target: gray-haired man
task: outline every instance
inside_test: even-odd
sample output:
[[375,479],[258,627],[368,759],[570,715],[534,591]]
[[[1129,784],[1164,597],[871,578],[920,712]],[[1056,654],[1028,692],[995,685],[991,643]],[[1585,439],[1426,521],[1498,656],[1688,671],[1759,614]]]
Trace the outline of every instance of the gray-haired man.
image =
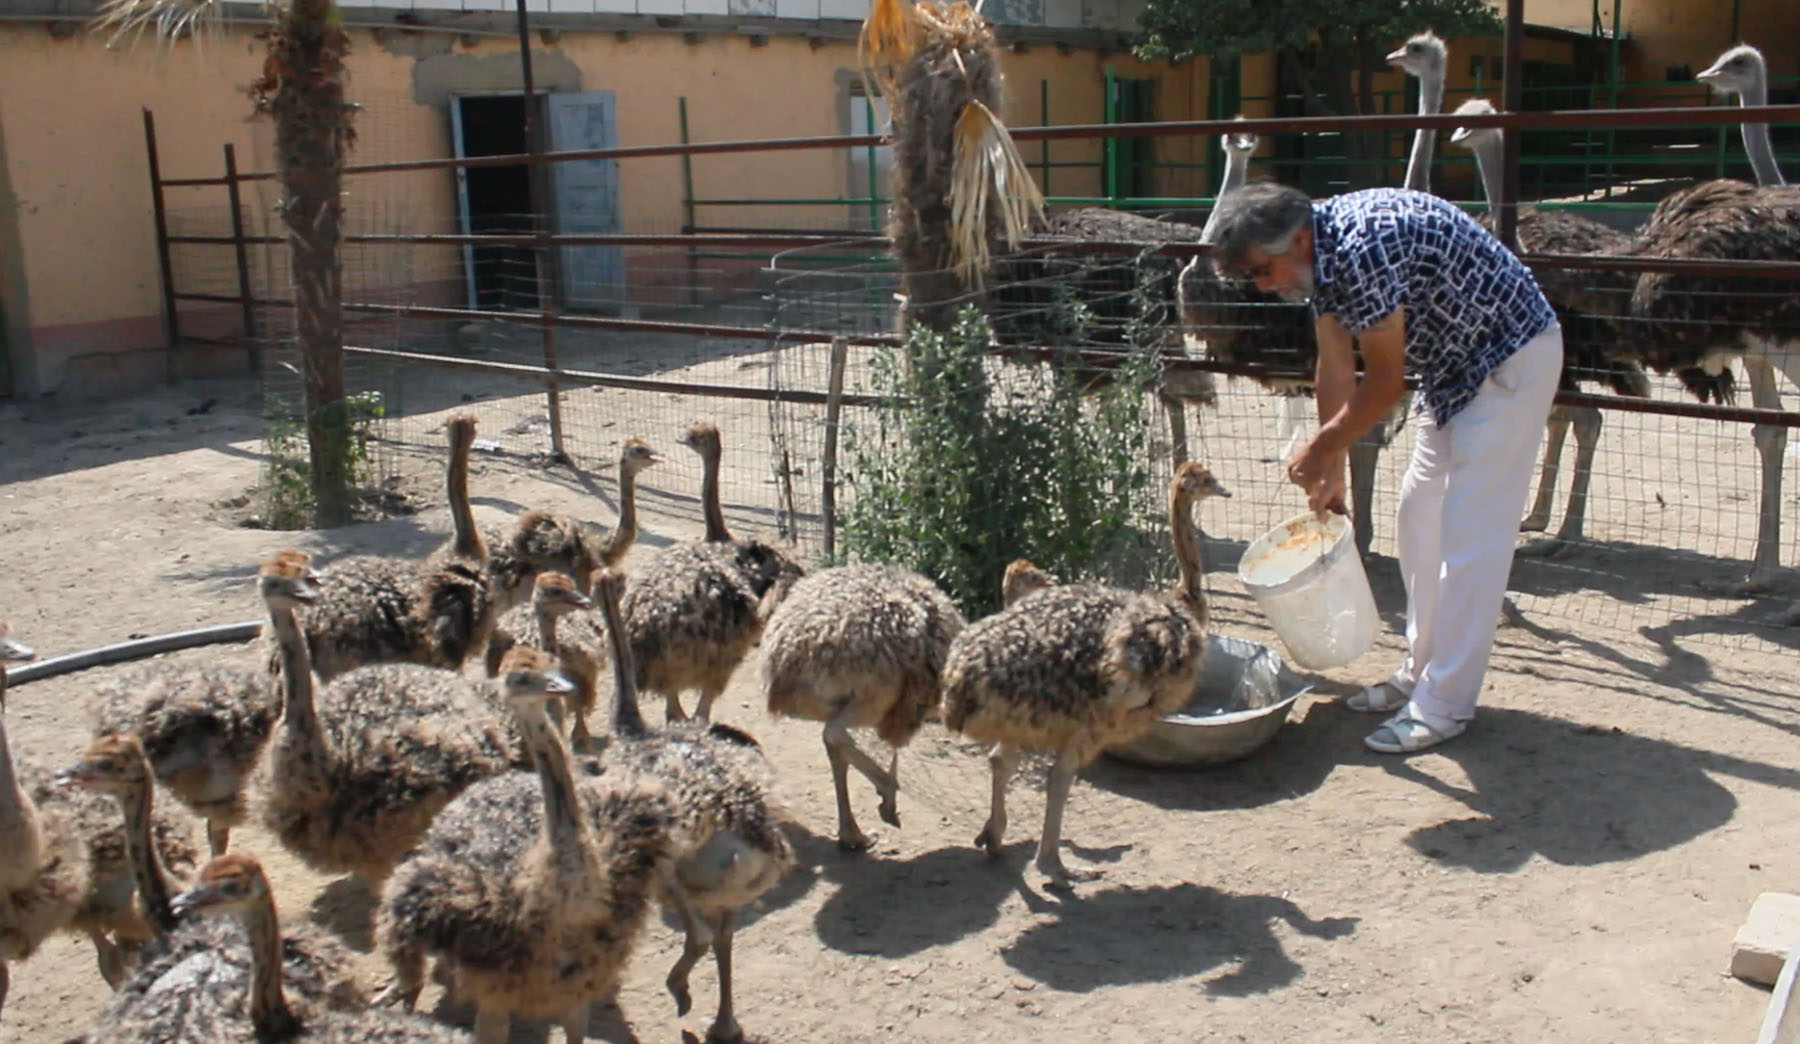
[[[1531,472],[1562,367],[1562,340],[1556,318],[1525,265],[1462,211],[1435,196],[1404,190],[1374,189],[1313,201],[1296,189],[1261,182],[1246,186],[1222,200],[1215,228],[1215,262],[1222,274],[1252,279],[1261,288],[1294,300],[1311,299],[1318,345],[1316,390],[1321,429],[1287,466],[1290,479],[1305,489],[1313,510],[1342,510],[1347,452],[1401,398],[1407,373],[1417,376],[1432,423],[1421,425],[1402,485],[1397,518],[1399,558],[1408,596],[1406,660],[1389,680],[1350,697],[1352,709],[1395,713],[1364,740],[1375,751],[1409,754],[1454,737],[1472,720],[1491,651]],[[1358,349],[1365,367],[1361,381],[1354,370]]]

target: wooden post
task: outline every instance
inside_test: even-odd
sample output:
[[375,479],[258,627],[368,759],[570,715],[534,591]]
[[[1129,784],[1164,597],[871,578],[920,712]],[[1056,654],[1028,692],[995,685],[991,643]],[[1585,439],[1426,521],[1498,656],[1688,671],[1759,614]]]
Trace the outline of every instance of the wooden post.
[[822,462],[821,512],[823,521],[823,552],[826,560],[832,560],[835,552],[835,499],[837,458],[843,387],[847,356],[847,340],[838,336],[831,344]]
[[224,146],[224,156],[240,305],[242,329],[250,368],[253,375],[261,376],[260,344],[256,329],[247,250],[234,145],[227,142]]
[[162,288],[166,347],[165,367],[167,379],[174,381],[180,378],[179,354],[180,334],[165,206],[153,114],[146,106],[142,111],[152,197],[154,227]]

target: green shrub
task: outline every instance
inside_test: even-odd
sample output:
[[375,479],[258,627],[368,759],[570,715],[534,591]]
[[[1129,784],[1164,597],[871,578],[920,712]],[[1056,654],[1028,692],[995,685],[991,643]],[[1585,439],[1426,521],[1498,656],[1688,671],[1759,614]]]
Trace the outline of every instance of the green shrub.
[[[310,474],[310,455],[301,407],[278,395],[270,394],[265,401],[265,457],[260,488],[262,504],[261,518],[264,528],[285,530],[306,528],[312,524],[314,508]],[[385,405],[380,392],[371,390],[348,395],[344,401],[350,420],[349,470],[352,488],[365,494],[377,483],[370,448],[376,423],[385,417]]]
[[1145,523],[1160,511],[1151,475],[1144,393],[1155,376],[1155,358],[1146,350],[1129,355],[1094,388],[1094,372],[1062,367],[1035,371],[1011,393],[995,387],[985,367],[987,331],[980,314],[970,308],[948,334],[915,326],[901,350],[881,350],[872,362],[872,385],[885,404],[867,412],[846,438],[846,481],[851,491],[841,541],[845,558],[901,564],[933,578],[971,615],[998,607],[1000,578],[1008,561],[1023,555],[1066,580],[1101,578],[1123,582],[1141,580],[1161,533]]

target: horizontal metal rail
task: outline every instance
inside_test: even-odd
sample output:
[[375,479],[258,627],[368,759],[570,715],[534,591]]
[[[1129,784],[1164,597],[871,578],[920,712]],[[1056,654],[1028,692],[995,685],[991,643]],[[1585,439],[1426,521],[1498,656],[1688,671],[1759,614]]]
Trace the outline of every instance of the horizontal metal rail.
[[[1755,122],[1800,122],[1800,104],[1735,107],[1566,110],[1460,115],[1456,113],[1264,118],[1020,127],[1010,132],[1016,141],[1133,137],[1217,135],[1231,131],[1258,134],[1370,132],[1425,129],[1484,128],[1605,128],[1659,126],[1708,126]],[[344,174],[375,174],[611,159],[863,147],[890,144],[886,136],[867,134],[634,146],[555,152],[432,159],[346,166]],[[167,188],[227,185],[227,177],[160,179]],[[272,180],[277,176],[270,171],[238,174],[238,182]]]
[[[453,369],[501,374],[548,383],[620,388],[709,397],[825,405],[831,400],[827,393],[792,389],[773,389],[638,377],[594,371],[559,368],[553,371],[540,366],[442,356],[422,353],[346,345],[346,354]],[[856,393],[844,393],[840,399],[845,405],[872,406],[882,403],[883,397]]]

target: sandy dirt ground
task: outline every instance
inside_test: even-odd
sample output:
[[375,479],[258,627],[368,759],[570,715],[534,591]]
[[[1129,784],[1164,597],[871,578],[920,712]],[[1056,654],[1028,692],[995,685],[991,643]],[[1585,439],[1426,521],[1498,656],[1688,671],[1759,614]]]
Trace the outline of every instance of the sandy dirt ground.
[[[757,734],[776,765],[800,864],[750,915],[735,950],[739,1016],[752,1038],[775,1042],[1092,1040],[1729,1042],[1753,1040],[1769,994],[1725,974],[1730,938],[1759,892],[1800,889],[1800,749],[1793,631],[1721,644],[1707,627],[1588,628],[1577,602],[1613,599],[1600,583],[1525,603],[1502,631],[1478,723],[1442,750],[1407,760],[1369,755],[1358,740],[1374,722],[1340,705],[1355,685],[1380,679],[1398,658],[1401,599],[1389,561],[1371,570],[1388,629],[1367,657],[1322,676],[1274,742],[1244,761],[1202,773],[1156,773],[1103,759],[1082,773],[1069,804],[1064,856],[1107,873],[1069,895],[1044,890],[1029,861],[1042,811],[1040,765],[1015,779],[1006,857],[992,862],[970,843],[986,815],[986,766],[980,752],[931,725],[903,755],[902,828],[882,827],[872,852],[847,856],[834,847],[830,780],[816,725],[768,718],[747,663],[715,714]],[[359,550],[419,554],[447,533],[436,460],[421,452],[405,468],[419,514],[332,531],[276,533],[239,525],[261,454],[258,398],[247,382],[174,387],[106,407],[0,406],[0,612],[47,655],[259,614],[250,580],[260,555],[290,544],[330,557]],[[0,1037],[17,1044],[59,1041],[89,1023],[107,998],[87,945],[62,937],[14,970]],[[660,983],[680,946],[673,926],[659,922],[637,952],[616,1010],[597,1014],[591,1031],[604,1041],[674,1042],[705,1034],[714,982],[708,962],[695,972],[696,1012],[679,1018]],[[481,521],[497,523],[522,506],[556,507],[607,527],[617,507],[613,473],[536,470],[513,456],[481,457],[472,484]],[[17,686],[6,710],[12,748],[59,765],[85,746],[85,698],[110,667]],[[254,827],[232,838],[270,867],[285,917],[319,920],[367,954],[369,898],[357,885],[314,877]],[[640,432],[667,445],[671,463],[644,474],[642,555],[699,533],[695,470],[670,429]],[[1220,631],[1275,641],[1221,560],[1209,578]],[[173,653],[179,662],[253,663],[248,646]],[[864,827],[877,826],[872,792],[852,781]],[[768,516],[733,505],[734,521],[753,530]],[[543,1040],[543,1028],[518,1026],[515,1040]],[[370,956],[363,971],[374,984],[386,971]],[[208,396],[219,401],[204,415],[185,411]]]

